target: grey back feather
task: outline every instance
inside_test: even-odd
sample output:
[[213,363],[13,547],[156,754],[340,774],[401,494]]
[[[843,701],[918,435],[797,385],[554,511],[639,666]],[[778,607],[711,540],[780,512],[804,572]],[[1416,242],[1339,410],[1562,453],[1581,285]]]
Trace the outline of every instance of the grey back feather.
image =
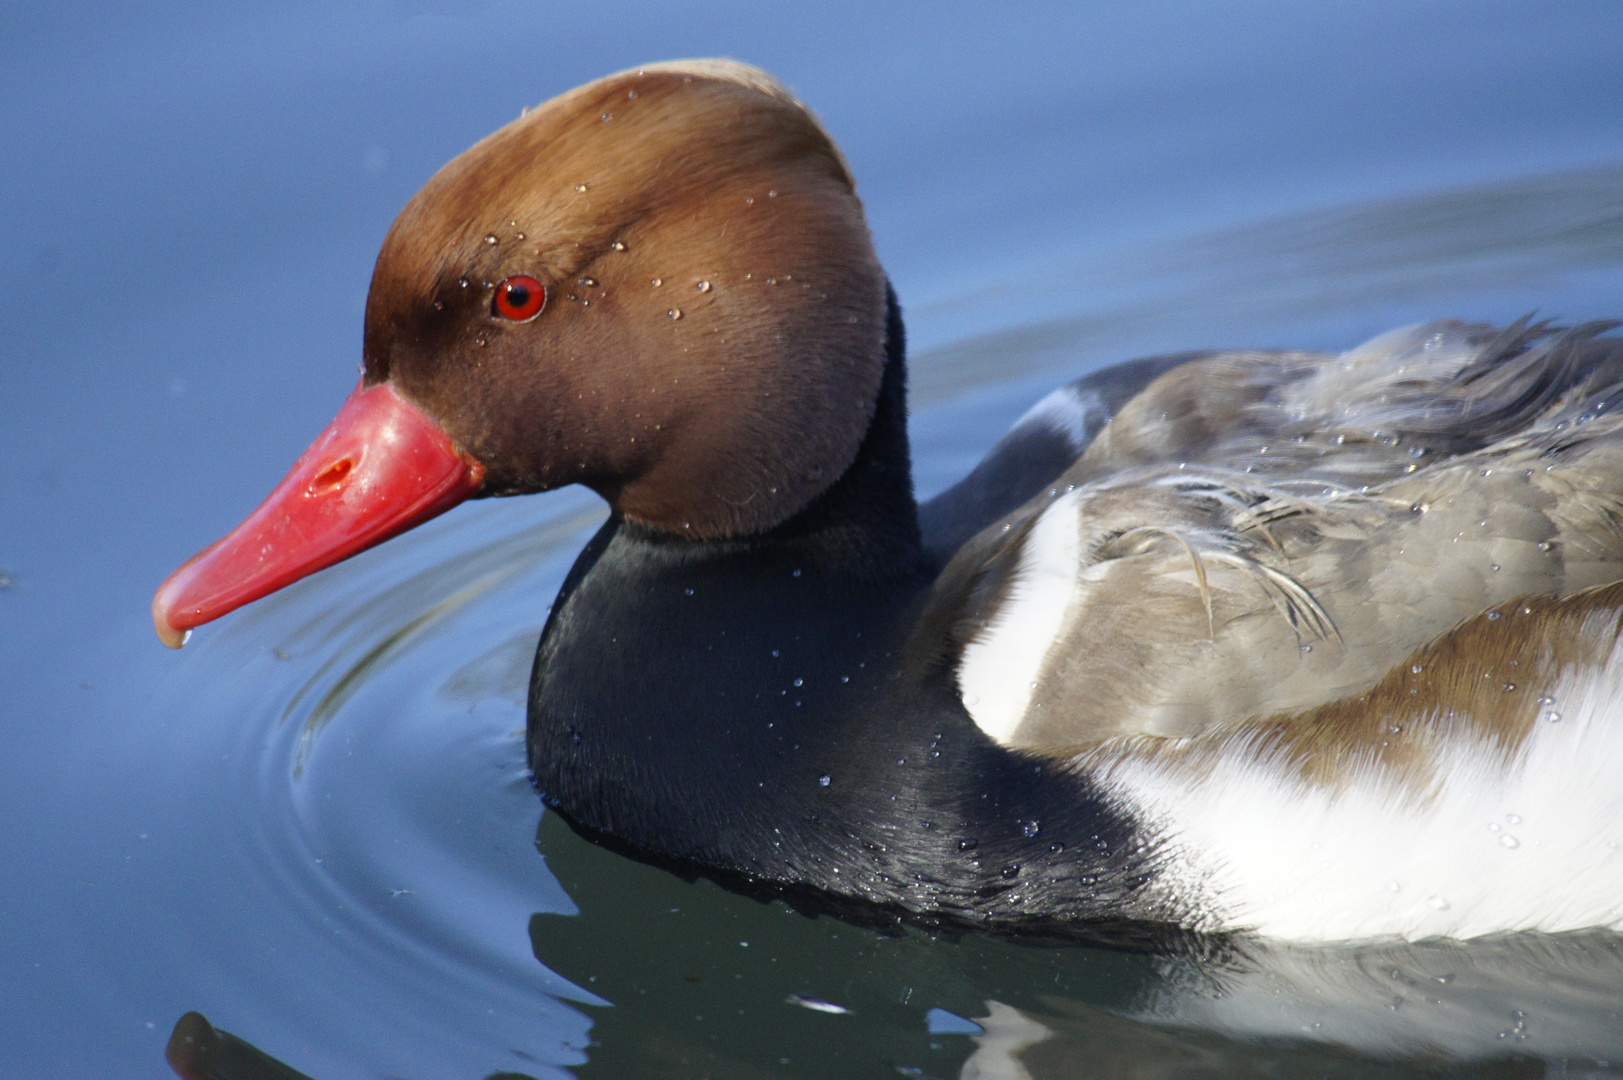
[[1623,396],[1623,342],[1598,336],[1616,323],[1590,323],[1566,329],[1524,319],[1505,329],[1446,321],[1394,331],[1343,354],[1237,352],[1206,355],[1159,375],[1121,409],[1053,484],[964,544],[943,572],[922,627],[945,627],[947,660],[994,632],[1036,521],[1062,494],[1077,493],[1055,512],[1075,512],[1080,556],[1074,593],[1010,744],[1045,750],[1075,749],[1121,734],[1191,735],[1256,715],[1309,707],[1366,689],[1408,653],[1467,617],[1526,594],[1561,594],[1623,578],[1623,421],[1612,413]]

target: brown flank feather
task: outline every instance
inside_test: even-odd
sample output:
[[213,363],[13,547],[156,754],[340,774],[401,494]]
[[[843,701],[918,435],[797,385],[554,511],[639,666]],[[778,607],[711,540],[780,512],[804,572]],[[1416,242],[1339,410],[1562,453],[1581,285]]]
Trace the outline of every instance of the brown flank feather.
[[1242,754],[1272,763],[1296,775],[1306,785],[1339,791],[1371,770],[1412,799],[1424,801],[1437,787],[1445,749],[1465,741],[1491,750],[1506,768],[1514,764],[1547,705],[1539,700],[1573,675],[1602,666],[1612,654],[1623,628],[1623,585],[1623,581],[1560,598],[1525,598],[1499,606],[1470,619],[1411,654],[1368,691],[1305,710],[1244,719],[1184,740],[1130,736],[1070,756],[1074,766],[1091,771],[1132,759],[1146,760],[1200,775],[1222,758]]

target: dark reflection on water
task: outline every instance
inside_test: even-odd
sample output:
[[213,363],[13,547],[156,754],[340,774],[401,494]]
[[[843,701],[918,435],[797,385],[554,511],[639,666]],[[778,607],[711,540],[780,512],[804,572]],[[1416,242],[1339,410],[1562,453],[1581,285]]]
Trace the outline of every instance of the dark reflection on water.
[[[582,1078],[657,1075],[856,1077],[913,1076],[1008,1078],[1159,1076],[1356,1076],[1377,1062],[1388,1076],[1543,1076],[1548,1062],[1573,1075],[1623,1075],[1608,1060],[1623,1057],[1623,1018],[1616,988],[1623,982],[1623,940],[1615,935],[1520,936],[1465,945],[1450,942],[1316,949],[1235,940],[1205,956],[1150,956],[1086,948],[1012,945],[975,935],[950,940],[913,932],[887,936],[683,881],[594,848],[549,816],[541,824],[536,843],[581,910],[576,917],[537,913],[529,924],[535,953],[548,967],[613,1003],[592,1008],[594,1044]],[[973,1022],[942,1035],[939,1009]]]
[[816,106],[849,153],[911,326],[917,486],[927,495],[962,475],[1020,412],[1059,382],[1124,356],[1211,346],[1345,347],[1394,325],[1448,315],[1509,320],[1529,310],[1576,320],[1623,313],[1623,15],[1610,3],[1129,5],[1036,4],[962,11],[921,5],[359,3],[277,9],[37,5],[1,14],[0,249],[9,320],[0,343],[0,648],[8,714],[0,730],[0,1045],[10,1074],[160,1077],[167,1029],[191,1008],[319,1080],[359,1077],[1098,1077],[1615,1075],[1623,1053],[1623,962],[1615,935],[1311,950],[1246,943],[1211,960],[874,933],[681,881],[592,847],[543,816],[524,772],[523,698],[531,651],[555,588],[603,510],[581,492],[471,506],[206,629],[177,657],[153,644],[144,613],[151,589],[174,564],[249,511],[333,410],[354,378],[361,305],[376,244],[403,200],[444,160],[529,104],[608,71],[656,57],[728,53],[773,67]]

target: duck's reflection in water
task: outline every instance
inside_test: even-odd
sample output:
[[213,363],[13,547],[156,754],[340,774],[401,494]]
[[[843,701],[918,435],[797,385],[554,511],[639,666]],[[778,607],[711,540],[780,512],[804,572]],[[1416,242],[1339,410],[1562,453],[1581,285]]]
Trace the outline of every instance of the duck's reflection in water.
[[1623,941],[1612,933],[1553,935],[1522,934],[1491,940],[1303,948],[1259,942],[1243,942],[1242,953],[1222,962],[1167,961],[1168,981],[1116,1015],[1056,994],[1023,1009],[991,999],[978,1021],[984,1029],[960,1076],[1016,1080],[1073,1077],[1265,1075],[1365,1076],[1379,1062],[1384,1075],[1623,1076],[1623,1002],[1617,990],[1623,969]]
[[1194,1077],[1623,1076],[1623,960],[1623,938],[1613,934],[1521,935],[1478,941],[1306,948],[1235,939],[1200,954],[1153,955],[1077,946],[1043,947],[965,935],[955,940],[914,930],[892,935],[797,913],[781,901],[764,903],[628,862],[577,837],[553,815],[545,816],[536,843],[581,910],[577,916],[535,915],[529,928],[537,958],[599,999],[584,1078],[677,1075],[979,1078],[983,1080]]

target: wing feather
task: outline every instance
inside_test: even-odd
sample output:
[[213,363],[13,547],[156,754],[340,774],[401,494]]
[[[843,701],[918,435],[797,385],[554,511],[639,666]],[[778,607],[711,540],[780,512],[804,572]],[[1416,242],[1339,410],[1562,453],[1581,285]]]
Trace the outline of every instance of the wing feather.
[[1221,353],[1173,367],[1125,404],[1055,484],[969,541],[942,573],[932,605],[957,614],[923,622],[952,628],[938,653],[959,663],[1017,617],[1024,541],[1048,512],[1075,515],[1075,581],[1062,626],[1044,655],[1022,719],[1002,741],[1034,749],[1075,748],[1122,735],[1188,736],[1246,716],[1305,710],[1369,688],[1407,654],[1465,619],[1524,595],[1563,595],[1623,578],[1623,414],[1623,342],[1598,337],[1616,323],[1588,323],[1567,330],[1525,318],[1504,329],[1448,322],[1395,331],[1338,357],[1307,353]]

